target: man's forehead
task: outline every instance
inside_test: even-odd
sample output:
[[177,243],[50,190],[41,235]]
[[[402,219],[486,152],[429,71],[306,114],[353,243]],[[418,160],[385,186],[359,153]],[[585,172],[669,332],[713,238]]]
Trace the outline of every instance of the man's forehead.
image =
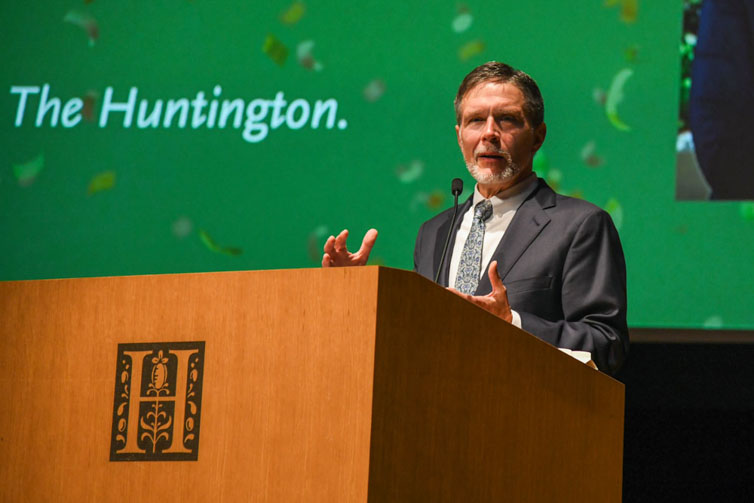
[[515,84],[496,82],[483,82],[475,86],[468,91],[461,102],[462,111],[466,112],[470,110],[486,109],[491,106],[503,108],[517,108],[521,109],[525,103],[525,98],[522,91]]

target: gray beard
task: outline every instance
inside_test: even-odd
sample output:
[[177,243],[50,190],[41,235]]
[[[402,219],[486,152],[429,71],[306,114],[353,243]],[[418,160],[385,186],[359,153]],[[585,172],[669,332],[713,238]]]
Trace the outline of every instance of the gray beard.
[[501,183],[509,181],[515,177],[519,173],[520,169],[519,166],[512,162],[509,157],[508,163],[502,172],[496,173],[482,173],[480,169],[476,163],[467,163],[467,168],[472,177],[479,183],[484,185]]

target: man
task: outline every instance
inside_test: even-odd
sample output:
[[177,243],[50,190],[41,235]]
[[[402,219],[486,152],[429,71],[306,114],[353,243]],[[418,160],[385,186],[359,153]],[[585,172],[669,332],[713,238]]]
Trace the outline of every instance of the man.
[[[450,261],[442,265],[439,283],[492,313],[558,347],[589,352],[600,370],[613,374],[619,368],[628,350],[625,265],[618,234],[608,214],[590,203],[556,194],[532,172],[533,157],[545,140],[544,106],[540,91],[531,77],[502,63],[490,62],[478,67],[468,74],[460,86],[455,100],[457,139],[468,170],[477,182],[474,193],[459,209],[460,217],[451,231],[452,208],[422,224],[417,237],[414,258],[415,271],[432,280],[437,273],[446,236],[451,232]],[[358,252],[349,253],[346,246],[347,231],[328,239],[324,246],[323,267],[365,265],[378,233],[372,228],[366,235]]]

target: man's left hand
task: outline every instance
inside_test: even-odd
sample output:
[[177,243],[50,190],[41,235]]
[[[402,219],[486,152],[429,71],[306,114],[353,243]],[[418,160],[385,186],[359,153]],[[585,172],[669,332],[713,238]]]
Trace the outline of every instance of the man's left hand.
[[448,289],[460,296],[508,322],[512,322],[512,314],[507,295],[507,291],[498,274],[497,261],[492,261],[488,269],[489,278],[492,286],[492,292],[484,296],[474,296],[462,293],[450,287]]

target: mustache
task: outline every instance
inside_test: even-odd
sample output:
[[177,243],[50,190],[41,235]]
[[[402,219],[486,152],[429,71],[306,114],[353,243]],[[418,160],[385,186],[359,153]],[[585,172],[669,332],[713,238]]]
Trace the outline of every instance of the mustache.
[[479,157],[481,155],[497,155],[505,158],[509,163],[513,161],[510,154],[507,150],[491,145],[479,145],[475,148],[473,153],[475,157]]

